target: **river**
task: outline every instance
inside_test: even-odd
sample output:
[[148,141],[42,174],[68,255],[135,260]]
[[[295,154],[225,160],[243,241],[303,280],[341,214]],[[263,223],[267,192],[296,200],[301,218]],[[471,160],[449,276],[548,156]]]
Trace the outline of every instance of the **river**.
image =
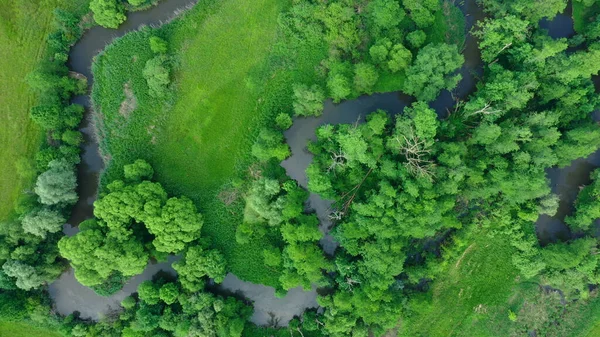
[[[323,115],[317,118],[295,118],[292,127],[284,133],[293,155],[281,164],[289,175],[305,188],[307,183],[305,171],[313,157],[306,149],[307,141],[315,139],[315,130],[322,124],[350,123],[363,121],[367,114],[381,108],[392,115],[399,113],[414,100],[410,97],[396,92],[366,96],[336,104],[329,100],[325,102]],[[109,297],[99,296],[90,289],[79,284],[70,269],[48,287],[57,312],[66,315],[78,310],[83,318],[99,319],[114,309],[118,309],[120,301],[136,291],[138,285],[145,280],[149,280],[158,270],[174,273],[171,264],[177,257],[170,257],[167,262],[155,264],[150,263],[143,273],[130,279],[121,291]],[[196,0],[162,0],[159,5],[148,10],[130,14],[127,21],[117,30],[95,27],[87,31],[70,51],[69,69],[87,76],[91,88],[93,81],[91,66],[94,58],[110,41],[144,25],[158,25],[172,18],[180,9],[193,5]],[[299,288],[293,289],[283,298],[276,298],[274,288],[242,281],[232,274],[228,274],[225,280],[219,287],[220,291],[237,293],[254,302],[254,312],[251,321],[259,325],[268,325],[275,316],[281,326],[286,325],[293,316],[301,314],[305,309],[318,306],[316,288],[306,292]],[[94,134],[90,113],[86,111],[86,116],[80,127],[85,140],[82,146],[82,161],[78,168],[79,194],[80,198],[64,231],[66,235],[74,235],[80,222],[93,216],[93,203],[97,198],[99,178],[104,166]],[[445,117],[458,99],[464,98],[475,90],[475,85],[483,70],[476,38],[468,33],[463,50],[466,64],[460,69],[463,79],[452,93],[445,91],[431,104],[441,118]],[[600,154],[590,164],[589,160],[581,159],[575,162],[572,171],[572,178],[563,170],[551,169],[548,174],[558,190],[562,186],[570,191],[577,184],[585,183],[591,165],[600,164]],[[325,236],[320,242],[326,254],[333,255],[338,245],[328,233],[332,225],[329,216],[331,202],[311,193],[307,206],[316,212],[321,222],[320,228]],[[474,0],[468,0],[458,5],[465,14],[467,31],[485,16]],[[79,96],[73,100],[90,108],[88,96]],[[571,199],[564,198],[564,203],[568,206]],[[538,229],[546,226],[538,222]],[[583,166],[577,166],[580,160]]]

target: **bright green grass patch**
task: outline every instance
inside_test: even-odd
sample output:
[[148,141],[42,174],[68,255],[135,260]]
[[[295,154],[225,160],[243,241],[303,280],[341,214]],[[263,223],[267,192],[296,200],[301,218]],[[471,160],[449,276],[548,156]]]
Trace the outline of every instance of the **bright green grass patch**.
[[59,337],[63,336],[60,333],[45,329],[41,328],[33,327],[24,323],[16,322],[0,322],[0,337]]
[[459,258],[448,265],[448,270],[444,271],[432,284],[429,292],[414,297],[409,303],[413,315],[402,322],[400,336],[491,336],[508,336],[511,322],[508,318],[508,310],[518,311],[525,294],[538,292],[538,285],[530,283],[519,283],[518,271],[512,266],[511,259],[516,251],[503,236],[490,238],[481,232],[472,244],[466,248]]
[[[242,279],[274,286],[278,284],[278,274],[265,268],[262,261],[262,250],[268,244],[276,244],[281,238],[265,238],[240,247],[235,240],[235,229],[242,220],[243,212],[242,189],[228,191],[237,194],[237,200],[227,207],[219,198],[219,193],[233,181],[245,178],[251,161],[250,149],[257,131],[279,112],[290,110],[292,97],[292,84],[299,81],[309,83],[316,82],[316,67],[325,56],[325,49],[320,46],[299,46],[291,49],[277,43],[278,15],[291,4],[285,0],[264,0],[249,2],[241,0],[202,1],[181,19],[155,31],[145,30],[127,35],[107,48],[94,65],[95,86],[93,93],[94,102],[101,115],[101,147],[109,162],[102,183],[120,177],[121,166],[138,158],[147,159],[154,166],[158,180],[173,194],[183,194],[195,200],[205,216],[204,234],[212,238],[214,245],[226,255],[230,270]],[[149,96],[142,71],[147,60],[153,57],[148,45],[149,34],[157,34],[168,40],[175,60],[174,93],[163,103]],[[128,97],[130,104],[135,96],[135,110],[122,109],[121,105]]]

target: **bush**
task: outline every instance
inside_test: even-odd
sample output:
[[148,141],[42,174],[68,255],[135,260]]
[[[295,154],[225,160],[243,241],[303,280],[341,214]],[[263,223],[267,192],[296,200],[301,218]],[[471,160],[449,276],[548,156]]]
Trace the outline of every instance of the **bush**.
[[119,28],[117,27],[127,19],[124,13],[124,8],[122,4],[119,0],[92,0],[90,3],[90,8],[92,11],[94,16],[94,20],[100,25],[109,28]]
[[320,116],[323,111],[323,101],[326,99],[323,91],[319,86],[315,85],[309,87],[305,85],[296,85],[293,90],[294,92],[294,97],[293,108],[296,116]]
[[292,126],[293,122],[289,114],[285,113],[280,113],[276,118],[275,122],[276,122],[277,127],[281,129],[282,130],[286,130],[290,128]]
[[149,92],[150,96],[155,97],[162,97],[165,95],[168,86],[170,82],[169,74],[169,70],[166,64],[167,58],[164,56],[158,56],[154,58],[149,60],[148,60],[143,71],[143,75],[147,82],[149,88]]
[[151,36],[149,40],[150,46],[151,49],[153,53],[160,54],[165,54],[168,50],[168,43],[164,40],[156,36]]

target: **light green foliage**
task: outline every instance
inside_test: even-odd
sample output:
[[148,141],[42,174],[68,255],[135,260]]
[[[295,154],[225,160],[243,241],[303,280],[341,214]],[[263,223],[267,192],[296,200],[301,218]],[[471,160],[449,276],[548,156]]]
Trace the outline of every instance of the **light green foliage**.
[[314,85],[310,87],[303,85],[294,85],[294,103],[293,101],[294,114],[297,116],[318,116],[322,114],[323,108],[323,101],[325,100],[325,96],[322,89],[318,86]]
[[64,237],[59,241],[58,245],[61,255],[70,261],[75,270],[75,275],[78,281],[84,285],[89,286],[98,285],[108,279],[113,272],[120,272],[125,276],[133,276],[141,273],[145,268],[149,257],[142,244],[138,240],[127,235],[121,234],[121,237],[107,236],[102,232],[100,228],[86,228],[73,237]]
[[281,250],[276,247],[270,247],[263,250],[264,261],[265,265],[272,267],[277,267],[281,265],[282,261],[282,254]]
[[219,251],[212,249],[206,250],[199,246],[189,247],[185,255],[184,259],[173,264],[173,268],[178,272],[179,280],[185,290],[192,291],[197,291],[204,288],[205,277],[213,278],[216,283],[220,283],[224,280],[226,273],[226,262],[223,256]]
[[127,19],[124,13],[124,8],[121,2],[117,0],[91,0],[90,4],[90,8],[94,14],[94,19],[98,24],[108,28],[119,28],[117,27]]
[[127,0],[127,2],[134,6],[139,6],[145,3],[146,2],[148,1],[146,0]]
[[410,64],[412,60],[412,53],[401,44],[395,44],[389,52],[389,59],[387,62],[387,66],[390,72],[394,73],[405,70]]
[[21,221],[24,232],[38,236],[45,240],[48,233],[56,233],[60,231],[66,220],[60,212],[47,208],[42,208],[25,215]]
[[355,90],[359,93],[363,93],[372,94],[372,88],[376,83],[378,79],[379,75],[376,69],[373,65],[364,63],[359,63],[355,65],[354,74],[354,84]]
[[170,72],[168,63],[168,59],[164,56],[157,56],[147,61],[145,67],[143,71],[143,76],[146,80],[149,90],[150,96],[155,97],[164,97],[168,88],[170,81]]
[[404,89],[406,93],[413,95],[419,100],[428,101],[434,100],[437,96],[440,90],[444,89],[451,90],[456,86],[461,78],[460,74],[453,75],[454,72],[461,67],[464,61],[464,57],[460,54],[455,46],[444,44],[429,44],[419,51],[414,63],[407,69],[406,73],[407,77],[404,85]]
[[153,53],[159,54],[163,54],[167,53],[168,49],[168,42],[159,37],[155,36],[151,36],[149,39],[150,47]]
[[346,98],[351,94],[351,89],[350,82],[344,74],[340,73],[331,72],[328,78],[327,82],[327,86],[329,90],[329,93],[333,100],[333,101],[337,103]]
[[156,284],[151,281],[144,281],[139,285],[137,290],[139,298],[146,303],[151,305],[156,304],[160,301],[160,297],[159,293],[160,289],[160,286]]
[[527,21],[522,20],[515,16],[511,15],[507,15],[498,19],[490,20],[485,20],[481,26],[481,30],[474,32],[480,39],[479,47],[481,51],[483,60],[489,63],[501,55],[501,53],[505,53],[510,50],[517,47],[524,42],[527,37],[529,25]]
[[423,28],[431,26],[434,22],[435,18],[435,13],[441,9],[441,2],[436,0],[402,0],[403,6],[408,10],[409,16],[415,23],[419,28]]
[[277,127],[281,129],[281,130],[285,130],[289,129],[292,125],[293,123],[292,119],[289,114],[285,113],[281,113],[279,114],[278,114],[275,120]]
[[198,213],[196,208],[192,201],[185,197],[179,198],[171,198],[167,200],[160,213],[160,217],[154,217],[150,216],[145,218],[144,222],[149,232],[155,236],[153,244],[159,252],[178,252],[184,249],[187,244],[199,238],[203,222],[202,216]]
[[61,136],[61,140],[65,143],[69,145],[75,146],[79,146],[83,141],[83,138],[82,133],[76,130],[66,130]]
[[39,196],[41,204],[50,205],[67,205],[75,203],[78,199],[78,196],[75,190],[77,186],[77,181],[73,165],[64,160],[53,160],[48,165],[48,170],[38,176],[35,188],[35,193]]
[[123,168],[124,174],[124,178],[129,181],[134,182],[139,182],[143,180],[151,180],[154,173],[152,166],[145,161],[140,159],[138,159],[132,164],[125,165]]
[[136,306],[136,300],[134,297],[130,296],[128,296],[122,301],[121,302],[121,306],[126,309],[130,309]]
[[177,300],[178,295],[179,297],[179,289],[175,283],[166,283],[160,287],[159,293],[160,299],[164,302],[169,305],[175,303]]
[[400,7],[399,2],[395,0],[375,0],[370,2],[369,3],[367,9],[369,17],[372,23],[376,28],[384,30],[389,29],[396,26],[401,22],[405,15],[404,11]]
[[251,151],[253,156],[262,161],[267,161],[272,158],[276,158],[277,160],[282,161],[290,155],[290,151],[289,147],[285,142],[284,136],[279,131],[269,128],[262,128],[256,141],[252,147]]

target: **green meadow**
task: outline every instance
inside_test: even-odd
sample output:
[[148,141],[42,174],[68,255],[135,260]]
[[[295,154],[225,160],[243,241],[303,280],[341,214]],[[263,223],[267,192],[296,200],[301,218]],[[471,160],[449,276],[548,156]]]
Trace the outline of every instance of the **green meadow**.
[[[235,188],[248,172],[248,165],[252,162],[250,148],[258,130],[277,113],[289,109],[292,98],[292,83],[299,81],[317,81],[315,68],[326,53],[322,46],[297,46],[298,57],[291,63],[283,55],[289,56],[290,50],[278,51],[278,15],[290,5],[290,1],[272,0],[253,1],[228,0],[224,1],[202,1],[181,19],[154,31],[147,29],[127,35],[108,47],[97,60],[94,69],[96,83],[93,94],[102,143],[101,147],[109,166],[103,177],[104,183],[118,177],[121,166],[137,158],[148,159],[155,169],[157,177],[171,193],[189,196],[197,202],[205,216],[204,232],[226,256],[232,272],[244,279],[276,286],[279,273],[264,269],[262,251],[266,241],[257,241],[240,247],[235,240],[235,229],[242,219],[243,207],[240,191]],[[157,100],[149,96],[145,80],[141,74],[147,60],[153,56],[147,41],[152,33],[169,41],[175,69],[173,94],[165,100]],[[123,102],[133,103],[134,109],[123,109]],[[232,196],[226,205],[221,200],[224,194]],[[264,238],[268,241],[278,241],[280,238]]]

